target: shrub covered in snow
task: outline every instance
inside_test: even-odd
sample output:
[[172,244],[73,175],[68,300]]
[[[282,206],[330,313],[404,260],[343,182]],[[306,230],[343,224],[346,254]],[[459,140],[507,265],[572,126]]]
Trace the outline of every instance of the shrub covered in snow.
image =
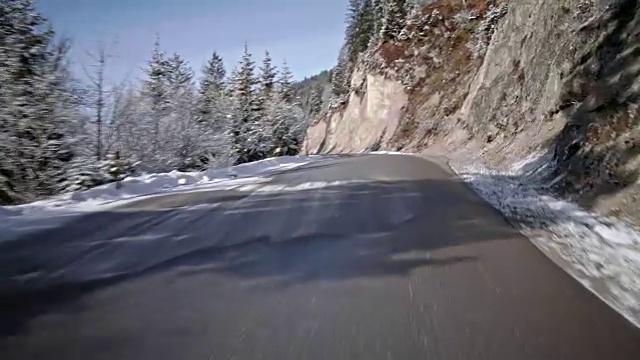
[[84,190],[109,183],[120,181],[127,177],[136,175],[135,164],[128,160],[122,159],[117,155],[108,155],[106,159],[101,161],[97,161],[92,159],[84,159],[75,163],[68,177],[61,182],[60,187],[60,192],[71,192]]

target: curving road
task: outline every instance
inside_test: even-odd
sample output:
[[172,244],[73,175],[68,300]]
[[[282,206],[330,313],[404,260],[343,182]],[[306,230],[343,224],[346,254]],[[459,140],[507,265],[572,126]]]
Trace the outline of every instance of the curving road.
[[494,359],[640,359],[640,331],[546,258],[495,211],[441,165],[418,157],[393,155],[366,155],[331,158],[274,175],[268,183],[233,190],[193,192],[143,199],[69,223],[63,228],[0,244],[0,317],[0,359],[275,359]]

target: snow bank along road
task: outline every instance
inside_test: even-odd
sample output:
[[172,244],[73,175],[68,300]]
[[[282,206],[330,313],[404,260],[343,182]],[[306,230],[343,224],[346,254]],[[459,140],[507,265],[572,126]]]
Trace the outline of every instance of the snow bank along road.
[[639,359],[640,355],[640,331],[555,265],[449,171],[436,163],[414,156],[376,154],[326,158],[272,175],[268,182],[250,184],[230,189],[175,193],[129,201],[105,211],[86,214],[57,228],[24,235],[19,240],[1,242],[0,358],[7,359],[401,359]]

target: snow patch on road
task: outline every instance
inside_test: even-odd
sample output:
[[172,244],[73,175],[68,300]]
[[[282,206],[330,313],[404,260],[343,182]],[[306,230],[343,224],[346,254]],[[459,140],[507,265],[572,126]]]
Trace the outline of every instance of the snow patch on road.
[[455,161],[450,161],[450,166],[482,197],[499,210],[540,248],[552,257],[557,256],[568,266],[564,266],[568,272],[635,324],[640,326],[640,232],[635,228],[616,219],[603,217],[583,209],[576,205],[549,195],[548,188],[560,179],[548,180],[554,165],[550,154],[539,154],[516,164],[507,171],[494,171],[478,165]]

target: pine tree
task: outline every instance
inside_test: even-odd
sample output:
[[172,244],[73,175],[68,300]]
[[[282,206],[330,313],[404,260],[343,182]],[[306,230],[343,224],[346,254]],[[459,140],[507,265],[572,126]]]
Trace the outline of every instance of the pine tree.
[[234,108],[233,115],[233,135],[235,150],[238,154],[238,161],[241,163],[251,161],[258,155],[255,153],[256,145],[252,136],[257,109],[256,94],[256,87],[258,80],[255,76],[255,64],[248,49],[248,45],[245,44],[244,52],[239,64],[232,77],[233,97]]
[[254,118],[251,129],[251,138],[255,148],[255,152],[260,154],[260,157],[266,156],[271,147],[273,130],[273,119],[271,118],[268,110],[275,98],[275,92],[277,72],[275,67],[272,63],[272,59],[268,51],[266,50],[262,65],[260,68],[258,88],[256,94],[256,107],[253,114]]
[[[112,86],[110,90],[110,100],[106,111],[108,122],[106,123],[104,141],[104,154],[113,154],[118,151],[122,157],[130,160],[135,156],[132,145],[134,142],[129,138],[130,131],[134,126],[139,124],[136,120],[138,114],[140,99],[139,95],[134,87],[124,82],[124,83]],[[87,131],[80,125],[79,127],[82,132],[75,135],[83,138],[87,138]],[[148,135],[149,134],[145,134],[145,139]],[[136,141],[135,143],[140,143],[140,141]]]
[[143,84],[143,94],[149,105],[149,115],[152,129],[151,134],[151,138],[152,146],[150,150],[152,155],[159,148],[161,124],[169,111],[169,101],[170,97],[168,79],[169,63],[164,54],[160,48],[159,39],[157,39],[153,50],[152,56],[144,70],[147,76]]
[[349,61],[355,64],[360,54],[367,50],[375,27],[375,19],[374,8],[372,0],[352,0],[347,17],[348,23],[345,36],[346,38],[346,44],[349,54]]
[[[197,120],[197,100],[195,88],[193,81],[193,71],[185,60],[178,54],[174,54],[167,58],[156,43],[155,48],[146,70],[147,75],[142,94],[147,105],[147,114],[138,120],[141,124],[146,124],[152,135],[152,146],[139,147],[137,151],[145,165],[156,171],[169,171],[175,169],[197,169],[202,165],[200,159],[207,152],[201,147],[210,134],[210,129],[199,124]],[[139,124],[135,132],[144,132]]]
[[227,84],[225,93],[229,98],[235,97],[236,92],[236,88],[239,81],[240,71],[238,67],[238,65],[234,65],[230,72],[228,77],[227,80]]
[[352,73],[361,54],[366,52],[373,40],[377,24],[380,16],[379,12],[383,9],[383,0],[350,0],[346,18],[347,24],[345,32],[345,43],[342,48],[339,55],[336,67],[333,69],[331,78],[332,94],[332,105],[342,103],[350,90],[350,82]]
[[356,52],[354,45],[356,41],[357,34],[358,30],[358,19],[363,0],[349,0],[349,5],[347,9],[346,19],[345,40],[345,46],[348,50],[349,54],[349,60],[352,60],[352,55]]
[[255,64],[252,59],[252,55],[248,49],[248,45],[245,44],[245,47],[243,55],[237,68],[237,73],[234,79],[235,80],[234,87],[234,95],[236,99],[243,108],[242,110],[246,111],[250,110],[250,106],[255,94],[255,86],[259,83],[255,75]]
[[320,113],[322,109],[323,105],[323,88],[321,84],[320,84],[314,88],[311,94],[310,105],[310,112],[312,115],[316,115]]
[[349,94],[350,88],[350,79],[353,67],[353,64],[349,60],[348,48],[344,45],[340,52],[337,63],[332,71],[331,78],[331,84],[332,94],[335,100],[341,102],[345,96]]
[[102,44],[98,44],[96,51],[89,56],[93,59],[92,70],[84,69],[86,75],[89,81],[88,96],[88,105],[94,109],[95,113],[95,120],[96,132],[95,139],[96,157],[99,162],[102,158],[103,152],[102,145],[103,139],[104,113],[108,96],[108,92],[107,85],[105,80],[107,67],[107,61],[109,57],[106,47]]
[[357,19],[359,24],[358,28],[356,44],[359,51],[362,52],[366,50],[368,46],[375,29],[375,11],[374,4],[373,0],[363,0],[363,2]]
[[220,115],[218,111],[222,101],[225,96],[225,80],[226,72],[222,58],[215,51],[202,70],[202,79],[200,82],[198,108],[198,121],[213,123]]
[[370,42],[369,46],[370,48],[379,42],[381,38],[382,31],[384,19],[385,9],[385,0],[373,0],[372,8],[373,8],[372,12],[373,26]]
[[275,82],[277,74],[276,67],[272,65],[272,59],[268,51],[267,51],[264,58],[262,67],[260,69],[260,95],[263,99],[264,102],[271,97],[275,87]]
[[384,12],[381,31],[381,38],[384,40],[396,40],[400,34],[405,24],[408,13],[408,5],[410,5],[409,0],[384,0]]
[[167,82],[169,94],[170,111],[163,126],[164,131],[162,135],[162,147],[156,154],[157,162],[165,165],[167,170],[176,169],[183,171],[200,169],[202,165],[200,161],[200,156],[204,156],[204,151],[201,146],[201,142],[207,137],[208,128],[198,123],[195,109],[196,105],[195,87],[193,83],[193,71],[187,62],[178,54],[173,54],[168,60]]
[[285,101],[290,103],[294,101],[293,80],[293,75],[286,61],[284,61],[278,76],[277,85],[279,97]]
[[220,92],[224,89],[225,83],[226,72],[223,60],[221,56],[216,52],[214,52],[211,57],[203,68],[202,72],[203,74],[203,78],[201,82],[201,95],[209,91]]
[[297,155],[300,151],[308,125],[308,117],[304,115],[302,109],[295,104],[288,103],[282,99],[277,99],[269,105],[269,117],[274,121],[273,134],[271,140],[271,149],[268,154],[271,156],[286,156]]
[[173,90],[185,88],[190,86],[194,77],[193,71],[185,60],[178,54],[174,53],[166,62],[167,67],[166,78],[167,84],[169,88]]
[[68,41],[57,42],[53,40],[54,32],[37,12],[31,0],[2,0],[0,4],[0,86],[0,189],[0,201],[7,202],[31,200],[54,193],[58,182],[63,179],[73,156],[70,138],[66,135],[72,123],[73,110],[77,105],[70,91],[70,75],[67,62]]
[[65,178],[69,168],[70,161],[74,159],[73,146],[74,140],[69,135],[74,123],[77,108],[79,104],[78,100],[71,92],[70,84],[72,80],[67,59],[71,44],[65,40],[55,42],[51,40],[47,48],[46,59],[43,65],[43,77],[36,83],[33,101],[37,105],[32,107],[38,109],[39,126],[32,128],[38,139],[35,145],[37,156],[35,162],[36,175],[38,179],[36,197],[53,195],[57,192],[59,183]]
[[345,21],[347,25],[347,28],[346,33],[350,33],[349,27],[353,24],[355,23],[356,19],[357,18],[361,8],[363,0],[349,0],[349,4],[347,9],[347,13],[345,17]]
[[[200,85],[198,102],[197,121],[210,135],[202,145],[206,150],[206,158],[207,166],[226,166],[231,165],[235,162],[236,158],[234,154],[232,134],[232,126],[233,122],[228,117],[232,112],[230,106],[232,95],[229,90],[230,86],[227,87],[226,72],[222,58],[215,52],[202,70],[202,78]],[[234,71],[231,78],[236,79],[237,71]],[[235,80],[229,80],[230,84]]]

